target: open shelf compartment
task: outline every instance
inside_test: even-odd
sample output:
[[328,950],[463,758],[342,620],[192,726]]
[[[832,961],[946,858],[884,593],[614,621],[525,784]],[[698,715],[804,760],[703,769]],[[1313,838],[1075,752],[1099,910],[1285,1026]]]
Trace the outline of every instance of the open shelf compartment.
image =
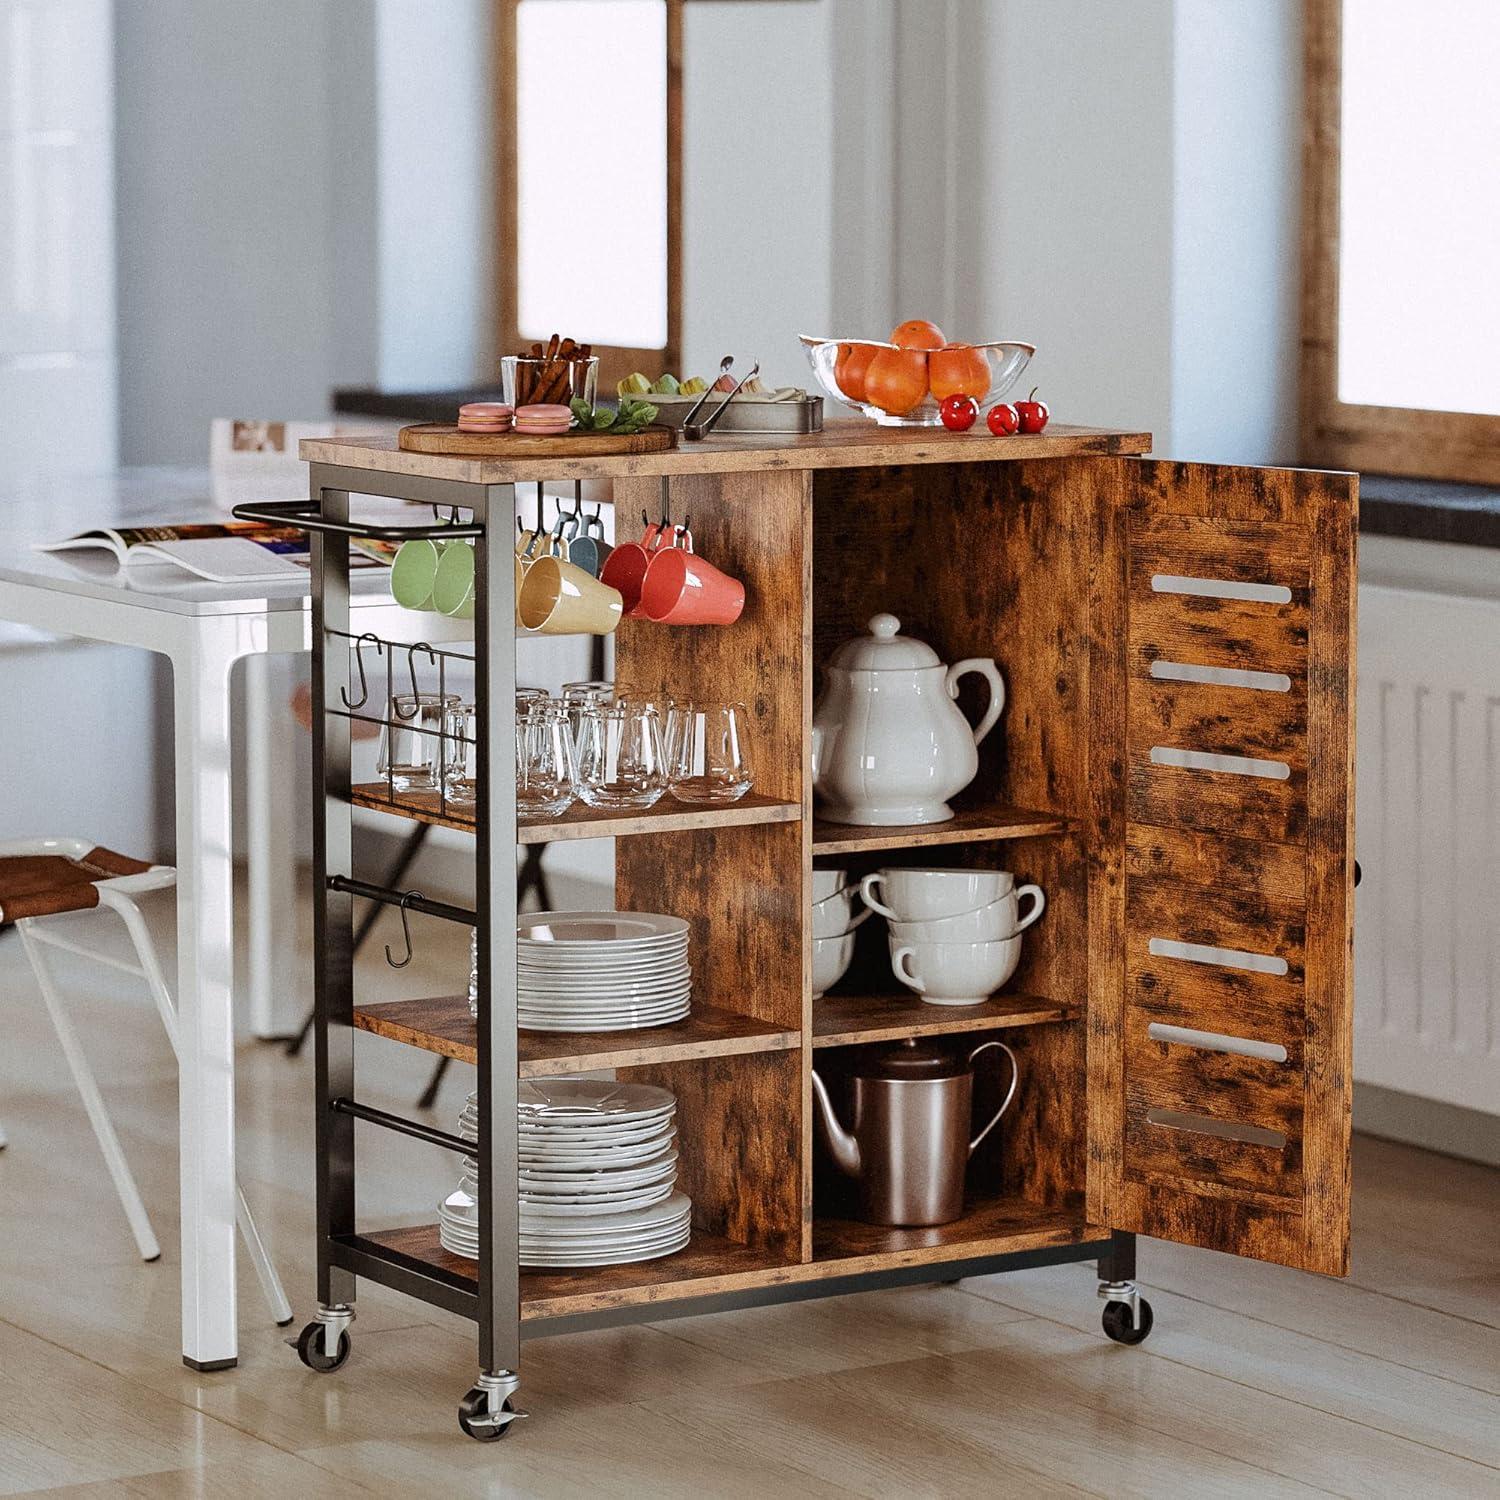
[[[574,1072],[794,1049],[801,1045],[801,1033],[720,1008],[695,1002],[692,1014],[680,1021],[649,1029],[618,1032],[537,1032],[521,1030],[518,1035],[520,1077],[531,1078]],[[477,1023],[469,1013],[466,995],[367,1004],[355,1007],[355,1026],[361,1030],[470,1064],[477,1064]]]

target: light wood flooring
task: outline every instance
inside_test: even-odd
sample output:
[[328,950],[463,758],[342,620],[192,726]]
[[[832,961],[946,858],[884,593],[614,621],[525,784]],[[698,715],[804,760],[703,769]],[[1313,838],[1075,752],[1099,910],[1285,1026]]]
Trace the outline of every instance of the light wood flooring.
[[[175,1100],[171,1059],[152,1012],[70,962],[60,965],[166,1253],[154,1266],[139,1262],[13,935],[0,936],[0,1209],[0,1494],[291,1496],[963,1496],[1500,1495],[1500,1173],[1364,1138],[1356,1142],[1354,1275],[1343,1284],[1155,1242],[1141,1242],[1141,1275],[1155,1308],[1156,1330],[1143,1348],[1121,1349],[1102,1338],[1092,1268],[1079,1266],[537,1341],[526,1346],[521,1403],[534,1413],[506,1443],[479,1446],[457,1432],[454,1405],[476,1372],[470,1327],[376,1288],[362,1288],[351,1363],[329,1378],[304,1371],[272,1325],[247,1268],[240,1287],[241,1366],[200,1376],[179,1364],[176,1273]],[[248,1041],[241,1050],[241,1175],[302,1322],[313,1302],[309,1065]],[[423,1219],[445,1188],[452,1160],[415,1142],[365,1134],[361,1201],[368,1211]],[[371,1101],[408,1109],[429,1063],[375,1037],[359,1038]],[[431,928],[418,927],[419,958],[436,982],[459,982],[463,953],[436,950]],[[470,1084],[455,1065],[434,1118],[448,1123]]]

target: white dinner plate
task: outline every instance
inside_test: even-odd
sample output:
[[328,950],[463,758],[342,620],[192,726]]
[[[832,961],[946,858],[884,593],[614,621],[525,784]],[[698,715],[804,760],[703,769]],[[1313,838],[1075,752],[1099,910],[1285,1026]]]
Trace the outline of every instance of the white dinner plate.
[[648,1030],[684,1019],[691,1013],[691,1006],[685,1002],[680,1009],[661,1015],[646,1017],[637,1016],[608,1018],[581,1023],[577,1020],[556,1021],[524,1020],[518,1022],[518,1029],[530,1033],[599,1034]]
[[518,918],[516,927],[518,942],[531,946],[585,945],[593,948],[604,942],[612,946],[656,942],[676,936],[685,937],[689,929],[685,919],[669,915],[639,912],[590,911],[548,911],[526,914]]
[[522,1080],[518,1088],[518,1114],[527,1122],[535,1121],[543,1123],[574,1118],[607,1116],[616,1121],[649,1119],[672,1111],[676,1104],[675,1096],[667,1089],[632,1082],[571,1078]]

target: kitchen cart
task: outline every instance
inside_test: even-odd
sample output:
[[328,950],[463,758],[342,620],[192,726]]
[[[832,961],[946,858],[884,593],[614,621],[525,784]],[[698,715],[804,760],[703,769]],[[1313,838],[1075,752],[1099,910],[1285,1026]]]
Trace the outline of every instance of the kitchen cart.
[[[1063,427],[1009,438],[834,423],[804,437],[728,437],[651,456],[509,460],[418,456],[382,440],[311,439],[311,502],[289,509],[313,533],[317,818],[317,1127],[320,1312],[299,1343],[306,1364],[331,1371],[347,1357],[356,1279],[361,1276],[478,1320],[480,1379],[459,1408],[465,1431],[492,1438],[508,1431],[526,1335],[1097,1257],[1108,1336],[1132,1344],[1150,1332],[1150,1312],[1132,1285],[1138,1232],[1336,1275],[1348,1267],[1354,477],[1148,460],[1146,434]],[[747,585],[747,607],[731,627],[670,628],[627,617],[617,633],[617,677],[648,693],[695,691],[748,704],[756,740],[755,791],[728,808],[689,807],[667,798],[638,815],[575,807],[552,823],[518,825],[513,798],[513,523],[517,484],[610,479],[622,535],[641,512],[689,514],[700,549]],[[810,720],[820,670],[833,648],[885,611],[948,659],[993,655],[1007,678],[1008,706],[951,821],[905,828],[820,822],[813,807]],[[659,1261],[583,1270],[518,1270],[517,1080],[594,1069],[668,1087],[677,1097],[681,1185],[694,1200],[689,1248]],[[1016,1103],[971,1161],[964,1216],[934,1228],[888,1228],[861,1222],[814,1139],[810,1067],[838,1088],[859,1048],[904,1038],[1002,1033],[1021,1063]],[[693,942],[694,1010],[681,1023],[612,1035],[517,1033],[515,845],[599,836],[615,838],[616,905],[686,917]],[[348,608],[349,538],[364,535],[473,537],[480,798],[469,814],[440,797],[351,784],[350,725],[381,717],[410,672],[445,673],[447,653],[352,636]],[[814,1003],[810,988],[809,890],[812,869],[934,862],[1012,868],[1049,895],[1012,983],[983,1005],[944,1009],[898,990],[869,923],[846,983]],[[357,1119],[465,1152],[459,1137],[363,1103],[353,1072],[356,1028],[477,1065],[480,1255],[477,1264],[444,1251],[436,1227],[386,1229],[355,1218]],[[350,966],[354,898],[412,907],[477,928],[481,1007],[475,1024],[461,995],[357,1005]],[[366,883],[350,863],[352,806],[471,829],[476,853],[473,910]],[[411,526],[364,525],[358,495],[420,501]]]

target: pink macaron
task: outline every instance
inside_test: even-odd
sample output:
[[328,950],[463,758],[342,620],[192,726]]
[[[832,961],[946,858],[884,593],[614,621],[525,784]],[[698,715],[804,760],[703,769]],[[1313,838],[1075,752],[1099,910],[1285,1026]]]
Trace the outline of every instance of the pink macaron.
[[567,406],[551,403],[536,403],[520,406],[515,413],[515,427],[517,431],[543,435],[555,435],[566,432],[572,424],[573,414]]
[[511,429],[514,414],[512,406],[504,403],[484,402],[463,404],[459,409],[457,425],[461,431],[486,433],[507,431]]

